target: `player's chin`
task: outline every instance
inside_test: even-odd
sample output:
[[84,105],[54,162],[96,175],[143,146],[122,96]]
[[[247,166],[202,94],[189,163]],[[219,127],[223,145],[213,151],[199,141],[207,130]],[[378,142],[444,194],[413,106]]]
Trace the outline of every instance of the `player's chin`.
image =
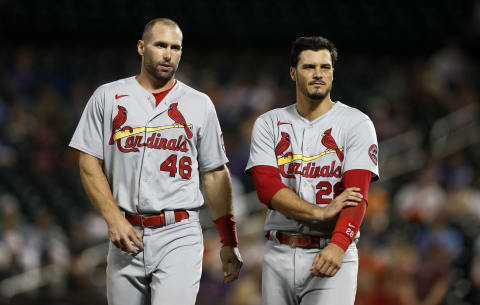
[[323,100],[326,96],[326,94],[322,92],[310,92],[309,94],[309,98],[313,100]]
[[154,73],[154,77],[158,80],[165,81],[169,80],[174,76],[175,72],[174,68],[172,71],[167,72],[158,70]]
[[315,88],[311,88],[308,93],[309,98],[313,100],[322,100],[327,96],[330,91],[328,88],[317,88],[313,87]]

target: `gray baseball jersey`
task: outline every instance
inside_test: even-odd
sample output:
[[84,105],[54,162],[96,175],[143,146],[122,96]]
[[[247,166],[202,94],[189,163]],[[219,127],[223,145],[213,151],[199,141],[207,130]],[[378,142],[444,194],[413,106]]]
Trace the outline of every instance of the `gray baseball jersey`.
[[[326,113],[311,122],[304,118],[297,112],[295,104],[287,107],[270,111],[259,117],[255,123],[252,134],[250,158],[246,170],[259,165],[278,167],[283,183],[298,194],[305,201],[322,206],[327,205],[334,197],[342,192],[342,177],[345,172],[356,169],[363,169],[371,171],[374,179],[378,179],[378,151],[375,131],[372,123],[366,115],[355,109],[336,101],[334,106]],[[309,305],[318,304],[339,304],[354,305],[357,282],[358,256],[356,242],[352,242],[345,253],[342,265],[334,277],[314,277],[310,275],[310,268],[317,254],[320,249],[292,248],[275,240],[267,242],[262,271],[262,305],[295,304]],[[289,218],[277,211],[269,209],[264,230],[273,231],[295,232],[329,238],[334,230],[336,219],[325,222],[305,222]]]
[[[337,101],[330,111],[312,121],[308,121],[298,113],[295,104],[282,108],[272,110],[262,115],[256,120],[252,133],[250,156],[247,166],[246,171],[255,166],[262,165],[277,167],[281,175],[282,182],[288,187],[293,190],[305,201],[321,206],[325,206],[337,195],[342,191],[342,177],[345,172],[355,169],[362,169],[371,171],[374,179],[378,179],[378,152],[376,135],[373,124],[369,118],[362,112]],[[327,222],[305,222],[289,218],[277,211],[269,209],[264,230],[288,231],[320,236],[330,236],[335,226],[337,218]]]
[[89,100],[69,145],[74,148],[103,160],[105,173],[111,187],[114,199],[122,209],[131,213],[152,213],[164,210],[193,209],[202,206],[204,201],[199,188],[199,171],[210,171],[228,162],[224,149],[222,134],[213,104],[207,95],[193,89],[179,81],[157,107],[154,96],[140,85],[134,76],[100,86]]

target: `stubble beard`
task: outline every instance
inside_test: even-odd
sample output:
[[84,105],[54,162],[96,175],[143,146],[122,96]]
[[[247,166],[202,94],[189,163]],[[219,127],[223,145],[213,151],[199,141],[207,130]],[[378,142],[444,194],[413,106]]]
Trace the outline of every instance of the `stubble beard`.
[[173,67],[172,71],[170,72],[165,72],[159,71],[156,67],[155,63],[149,60],[146,60],[144,66],[146,71],[154,78],[159,81],[169,81],[174,75],[177,69],[177,67]]
[[308,90],[306,87],[304,90],[306,94],[305,95],[311,100],[315,102],[321,102],[330,94],[331,90],[331,85],[324,93],[316,92],[312,93],[308,92]]

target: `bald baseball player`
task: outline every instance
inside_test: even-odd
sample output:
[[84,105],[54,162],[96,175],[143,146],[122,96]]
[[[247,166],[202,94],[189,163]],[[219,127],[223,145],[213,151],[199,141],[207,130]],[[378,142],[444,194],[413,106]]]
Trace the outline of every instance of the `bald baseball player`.
[[145,26],[143,34],[137,45],[137,50],[142,59],[140,74],[100,86],[93,94],[86,106],[77,128],[69,145],[80,152],[79,168],[83,185],[93,205],[101,214],[108,225],[110,244],[107,261],[107,296],[109,305],[172,304],[193,305],[196,299],[202,270],[203,242],[202,229],[199,223],[199,210],[204,202],[200,189],[201,182],[223,244],[220,251],[225,283],[231,282],[238,277],[242,264],[233,214],[231,181],[222,139],[222,134],[213,103],[208,96],[175,79],[175,75],[181,58],[183,35],[178,25],[170,19],[161,18],[152,20]]
[[337,50],[332,42],[322,37],[301,37],[294,42],[291,51],[290,77],[296,85],[296,103],[287,107],[272,110],[262,115],[256,120],[252,133],[250,157],[246,170],[252,174],[259,199],[269,207],[265,225],[267,241],[262,273],[262,304],[267,305],[329,305],[333,304],[354,305],[357,283],[358,257],[356,244],[360,235],[359,228],[365,213],[368,199],[368,190],[371,180],[378,179],[378,154],[376,134],[371,120],[363,113],[338,101],[332,102],[330,92],[332,87],[334,66],[337,59]]

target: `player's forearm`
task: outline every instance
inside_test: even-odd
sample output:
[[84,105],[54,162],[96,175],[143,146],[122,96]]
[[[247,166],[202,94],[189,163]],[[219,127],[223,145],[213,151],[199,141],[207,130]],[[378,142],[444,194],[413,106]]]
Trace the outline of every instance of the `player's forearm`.
[[103,161],[84,153],[80,153],[79,163],[81,180],[84,188],[92,204],[101,214],[107,223],[111,223],[116,217],[122,216],[121,212],[113,198],[111,190],[102,168],[102,163]]
[[299,220],[314,221],[318,221],[323,219],[323,212],[321,208],[301,199],[295,192],[288,188],[282,188],[273,196],[270,202],[271,207],[286,216],[292,218]]
[[202,176],[203,189],[214,219],[216,219],[224,215],[233,214],[232,191],[232,185],[230,175],[227,167],[224,166],[220,168],[212,171],[203,173]]

